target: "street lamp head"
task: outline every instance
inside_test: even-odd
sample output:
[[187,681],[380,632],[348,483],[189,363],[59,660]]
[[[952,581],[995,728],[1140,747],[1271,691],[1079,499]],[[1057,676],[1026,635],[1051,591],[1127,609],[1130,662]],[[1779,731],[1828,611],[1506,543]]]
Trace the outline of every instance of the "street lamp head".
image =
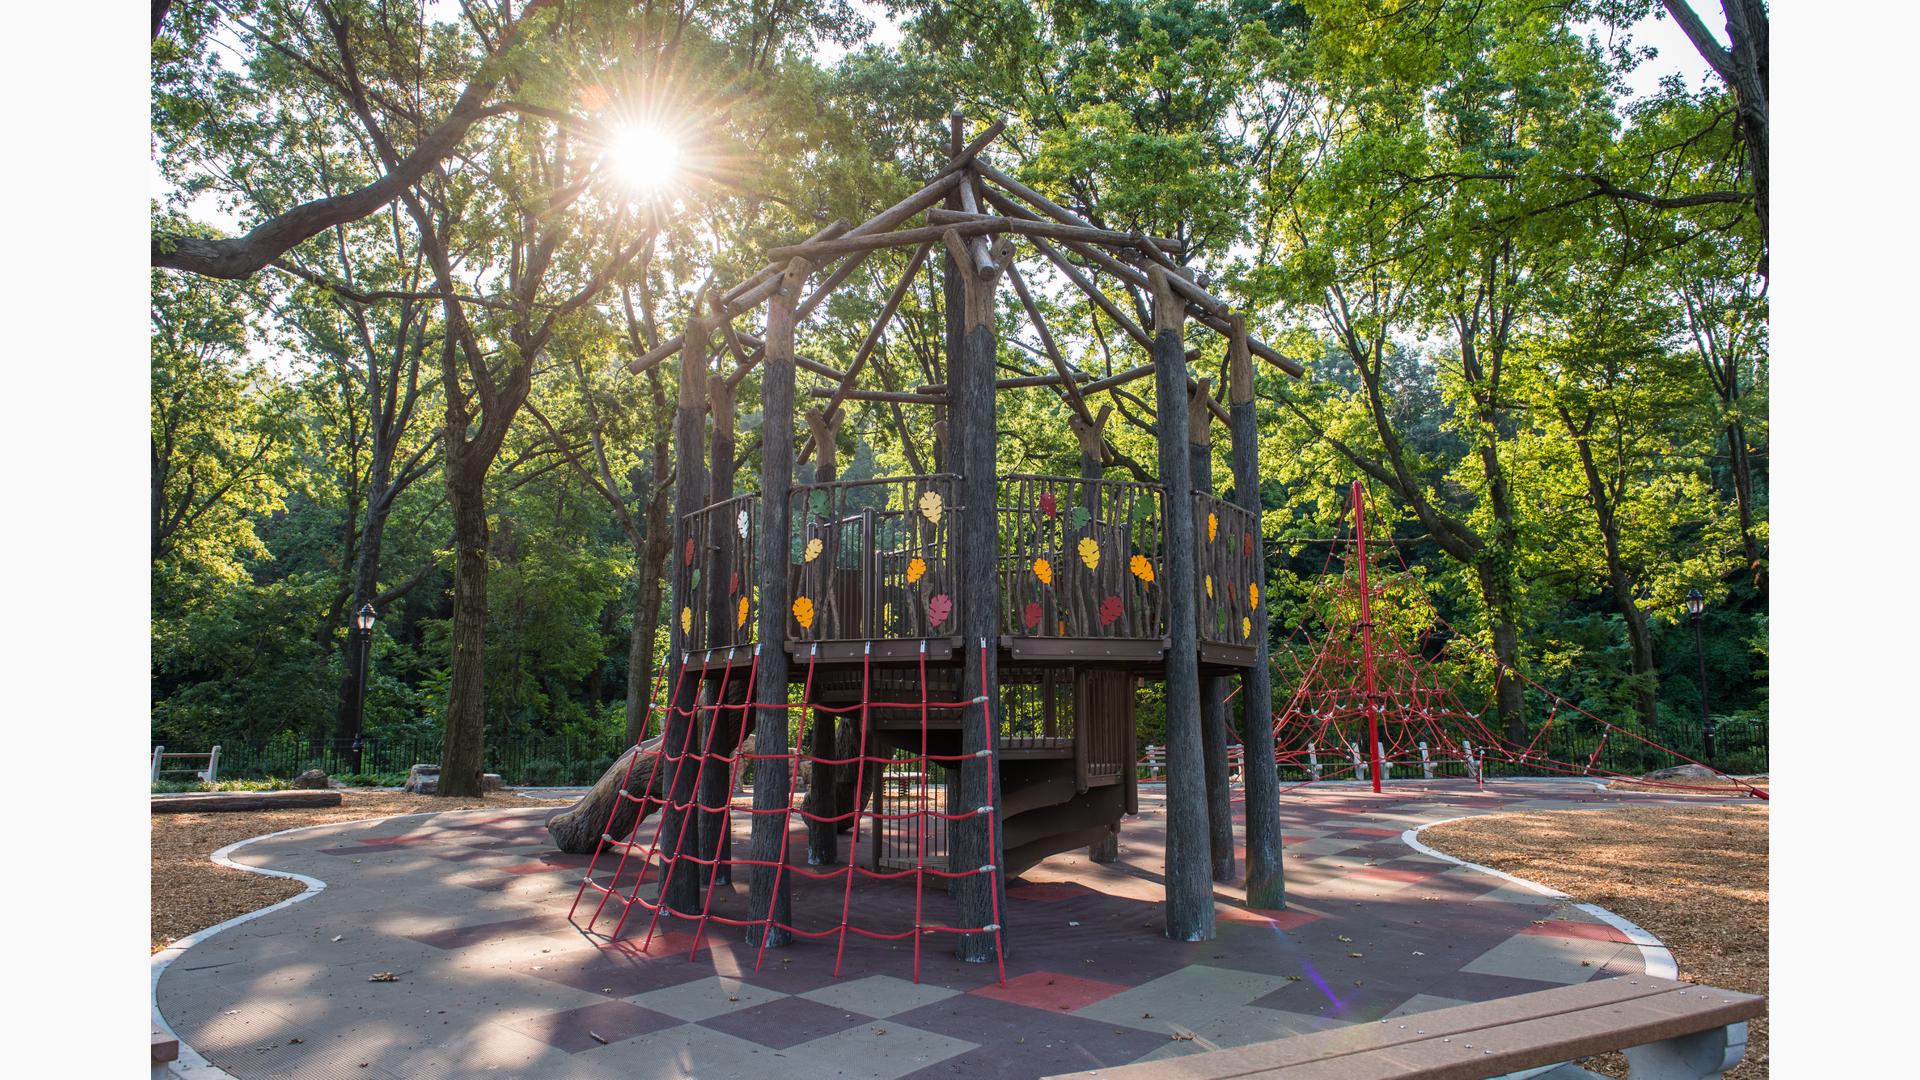
[[1698,618],[1704,610],[1704,595],[1695,587],[1686,594],[1686,609],[1689,615]]
[[363,632],[369,631],[374,627],[377,616],[375,609],[370,602],[363,605],[355,614],[354,620],[356,628]]

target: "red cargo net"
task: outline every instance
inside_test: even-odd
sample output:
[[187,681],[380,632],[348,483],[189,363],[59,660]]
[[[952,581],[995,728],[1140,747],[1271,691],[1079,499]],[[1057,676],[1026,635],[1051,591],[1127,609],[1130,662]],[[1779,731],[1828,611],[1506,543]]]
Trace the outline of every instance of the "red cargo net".
[[[1390,538],[1370,536],[1365,525],[1370,507],[1361,483],[1353,483],[1352,531],[1334,540],[1319,580],[1332,584],[1314,605],[1325,611],[1325,629],[1317,644],[1303,623],[1275,652],[1276,684],[1294,687],[1273,720],[1277,764],[1315,780],[1368,779],[1376,792],[1394,770],[1421,777],[1458,766],[1484,787],[1489,761],[1511,773],[1609,777],[1679,791],[1732,793],[1727,789],[1677,780],[1651,781],[1599,765],[1610,741],[1644,748],[1638,756],[1664,765],[1703,764],[1626,726],[1606,720],[1506,664],[1471,635],[1458,630],[1422,601],[1412,570]],[[1512,741],[1485,720],[1507,678],[1544,698],[1548,712],[1540,729],[1524,744]],[[1448,668],[1492,668],[1492,687],[1482,708],[1467,708],[1447,680]],[[1370,565],[1369,546],[1389,548],[1394,559],[1384,575]],[[1767,800],[1767,791],[1715,769],[1736,790]],[[1580,717],[1596,743],[1577,746],[1568,725]],[[1339,572],[1329,573],[1337,554],[1345,564]]]
[[[636,753],[630,757],[625,781],[569,912],[569,920],[591,935],[611,904],[620,913],[604,942],[620,941],[636,911],[647,913],[642,953],[652,945],[663,914],[693,924],[689,959],[696,955],[709,924],[759,929],[755,971],[764,962],[769,926],[805,939],[837,938],[835,977],[841,973],[849,935],[883,941],[914,940],[913,979],[919,981],[923,938],[931,934],[993,933],[1000,984],[1005,982],[1000,903],[1000,869],[994,862],[998,773],[994,745],[995,724],[989,695],[961,701],[934,701],[927,696],[927,658],[924,644],[918,660],[918,700],[874,701],[870,650],[862,662],[859,701],[831,707],[812,701],[818,654],[807,659],[799,701],[771,704],[753,702],[760,648],[745,667],[744,694],[737,693],[734,661],[708,668],[685,664],[665,708],[650,704]],[[772,906],[757,915],[741,910],[749,900],[718,880],[720,868],[772,868],[776,894],[783,876],[839,891],[838,921],[805,927],[774,919]],[[781,838],[778,859],[767,860],[699,852],[697,816],[718,813],[723,836],[733,828],[733,815],[779,816]],[[708,769],[726,771],[730,797],[745,762],[760,776],[768,769],[786,770],[788,798],[779,806],[700,805],[697,794]],[[991,922],[975,927],[928,921],[927,882],[985,876],[991,900]],[[913,923],[895,928],[855,925],[854,881],[910,879],[913,885]],[[795,801],[801,762],[854,770],[853,808],[835,815],[817,815]],[[882,822],[914,821],[918,855],[910,867],[888,871],[858,865],[863,820],[880,829]],[[972,822],[984,832],[985,863],[961,869],[928,865],[928,822],[938,819],[950,824]],[[845,866],[813,867],[790,861],[794,819],[826,825],[850,824],[852,835]],[[947,813],[928,782],[931,765],[953,768],[978,759],[988,774],[988,804]],[[929,753],[929,717],[981,708],[988,746],[978,752],[946,755]],[[856,755],[844,758],[805,752],[794,728],[804,732],[808,714],[855,715],[859,734]],[[869,743],[872,708],[919,710],[919,752],[911,756],[879,755]],[[877,798],[873,810],[864,808],[871,765],[918,769],[918,791],[907,810],[886,814]],[[746,751],[744,735],[768,711],[789,716],[790,752],[775,754]],[[676,874],[698,874],[703,898],[697,910],[675,910],[663,898]],[[690,673],[715,684],[711,699],[688,708],[677,706]],[[610,834],[621,803],[639,803],[639,812],[625,839]],[[715,735],[738,723],[744,738],[734,748],[715,747]],[[686,719],[678,747],[667,746],[668,719]],[[630,791],[636,766],[651,769],[652,778],[637,795]],[[618,853],[609,878],[596,880],[601,861],[611,850]],[[590,894],[598,897],[584,926],[576,918]],[[655,713],[665,714],[658,739],[647,738]],[[982,642],[975,662],[985,666],[987,645]],[[675,791],[694,791],[683,803],[672,798]],[[729,703],[730,684],[743,701]]]

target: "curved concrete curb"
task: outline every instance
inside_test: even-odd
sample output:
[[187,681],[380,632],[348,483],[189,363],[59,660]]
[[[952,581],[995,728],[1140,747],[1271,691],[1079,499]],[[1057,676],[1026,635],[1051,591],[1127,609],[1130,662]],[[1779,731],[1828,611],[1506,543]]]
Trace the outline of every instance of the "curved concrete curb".
[[228,929],[312,898],[328,887],[326,882],[312,876],[238,863],[231,858],[232,853],[248,845],[300,832],[350,825],[370,825],[407,818],[478,812],[498,808],[475,808],[461,810],[429,811],[295,827],[240,840],[216,850],[208,858],[217,865],[262,876],[289,878],[302,882],[305,887],[303,892],[188,935],[152,956],[150,966],[150,995],[151,1023],[154,1029],[179,1042],[178,1060],[165,1065],[166,1072],[155,1074],[191,1078],[234,1078],[231,1074],[212,1064],[174,1032],[161,1013],[157,998],[158,984],[166,969],[189,949]]
[[[1672,954],[1655,935],[1621,916],[1595,904],[1579,903],[1572,906],[1597,918],[1618,930],[1640,950],[1647,975],[1659,978],[1678,979],[1677,964]],[[1418,839],[1418,833],[1437,826],[1488,815],[1465,815],[1433,822],[1403,831],[1401,838],[1403,842],[1423,854],[1495,877],[1550,898],[1571,901],[1571,897],[1566,893],[1494,868],[1460,859],[1430,847]]]

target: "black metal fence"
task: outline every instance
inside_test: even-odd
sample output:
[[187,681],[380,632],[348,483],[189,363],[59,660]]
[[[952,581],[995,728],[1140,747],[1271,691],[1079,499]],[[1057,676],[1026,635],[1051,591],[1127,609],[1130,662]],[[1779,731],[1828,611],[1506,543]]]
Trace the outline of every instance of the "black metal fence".
[[[628,745],[623,736],[590,737],[561,735],[553,736],[522,736],[487,740],[483,757],[485,772],[498,773],[509,786],[566,786],[591,784]],[[308,769],[319,769],[336,778],[355,773],[352,744],[284,735],[260,743],[220,739],[220,779],[291,778]],[[396,738],[369,738],[361,741],[359,774],[405,774],[414,763],[438,763],[442,747],[441,736],[431,734]],[[166,743],[168,753],[207,751],[211,746]]]

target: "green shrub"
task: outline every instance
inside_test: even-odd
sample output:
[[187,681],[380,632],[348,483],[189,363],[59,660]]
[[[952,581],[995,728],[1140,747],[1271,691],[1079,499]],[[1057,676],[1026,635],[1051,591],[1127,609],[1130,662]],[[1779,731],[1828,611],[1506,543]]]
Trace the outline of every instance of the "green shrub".
[[408,775],[402,772],[364,772],[338,776],[334,778],[351,787],[401,787],[405,785]]
[[221,792],[248,792],[285,790],[291,786],[287,780],[270,777],[262,780],[223,780],[210,784],[201,780],[163,780],[151,784],[151,793],[156,794]]

